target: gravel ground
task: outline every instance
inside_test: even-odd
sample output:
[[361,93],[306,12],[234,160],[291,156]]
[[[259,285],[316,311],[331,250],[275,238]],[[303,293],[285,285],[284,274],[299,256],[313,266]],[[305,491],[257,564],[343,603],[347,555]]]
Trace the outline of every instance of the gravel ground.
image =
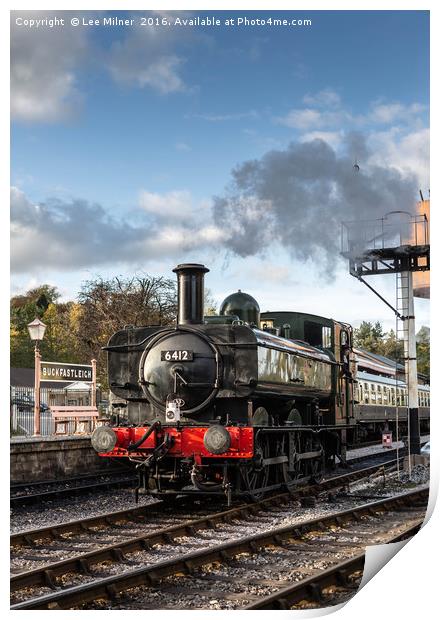
[[11,509],[10,527],[11,533],[33,529],[59,523],[91,517],[110,512],[158,502],[154,498],[144,495],[140,495],[138,505],[135,501],[133,489],[114,489],[99,491],[90,495],[59,500],[48,501],[43,505],[30,505]]

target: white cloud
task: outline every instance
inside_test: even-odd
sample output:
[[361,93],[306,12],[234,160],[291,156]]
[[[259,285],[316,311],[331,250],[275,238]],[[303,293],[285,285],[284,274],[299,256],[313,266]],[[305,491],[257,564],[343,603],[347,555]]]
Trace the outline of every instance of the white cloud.
[[190,146],[187,143],[183,142],[178,142],[175,144],[175,148],[177,151],[188,152],[192,150]]
[[199,114],[195,114],[191,115],[191,118],[196,118],[204,120],[211,122],[217,122],[232,121],[248,119],[255,119],[259,118],[258,112],[254,110],[250,110],[246,112],[231,113],[223,114],[213,114],[209,113]]
[[[33,29],[17,26],[15,20],[18,14],[14,12],[11,16],[11,113],[12,119],[31,122],[56,122],[69,116],[77,110],[83,99],[77,85],[77,70],[87,47],[85,29],[68,27],[64,28],[37,28]],[[51,18],[51,13],[45,12],[41,13],[31,12],[32,19]]]
[[[345,148],[348,156],[359,161],[363,167],[375,165],[395,168],[404,175],[415,174],[421,187],[425,189],[429,188],[429,129],[426,129],[424,115],[428,107],[416,102],[409,104],[379,100],[371,102],[364,114],[354,114],[344,107],[339,95],[331,89],[325,89],[313,95],[308,94],[302,99],[309,107],[292,109],[286,115],[275,118],[275,122],[300,132],[299,140],[304,143],[317,139],[323,140],[338,152]],[[360,130],[365,135],[365,147],[361,152],[354,142],[352,148],[347,150],[346,136],[351,132],[359,134]]]
[[386,103],[379,101],[373,102],[365,114],[354,114],[343,106],[338,94],[330,90],[325,90],[313,95],[305,95],[303,101],[309,107],[292,109],[284,115],[274,118],[274,122],[291,128],[306,131],[325,130],[329,131],[355,129],[362,129],[396,123],[403,124],[413,128],[422,126],[421,115],[428,109],[424,105],[417,103],[406,105],[398,102]]
[[426,191],[430,187],[429,174],[430,132],[428,128],[407,132],[400,130],[397,128],[393,128],[387,131],[372,133],[369,139],[369,146],[372,154],[369,159],[370,164],[385,166],[391,166],[397,169],[404,174],[410,172],[416,174],[420,188]]
[[322,122],[322,113],[316,110],[308,109],[292,109],[286,116],[277,118],[277,122],[288,127],[298,129],[308,129],[308,128],[321,126]]
[[310,106],[325,107],[339,106],[341,99],[338,93],[331,89],[327,88],[318,92],[314,94],[307,94],[303,97],[303,101],[305,104]]
[[186,30],[178,31],[174,28],[136,27],[128,31],[125,37],[113,42],[109,50],[105,50],[102,43],[91,44],[87,28],[70,26],[70,16],[77,16],[73,11],[64,11],[63,16],[66,22],[66,27],[40,28],[28,28],[16,24],[16,17],[38,19],[55,18],[55,13],[47,11],[29,12],[12,12],[11,17],[11,117],[19,121],[34,122],[59,122],[77,113],[83,101],[83,96],[79,84],[79,76],[82,65],[89,67],[95,62],[98,69],[107,70],[117,83],[142,88],[149,88],[163,95],[189,90],[181,74],[185,61],[180,51],[187,41],[202,41],[205,39]]
[[388,124],[400,121],[409,122],[426,110],[426,106],[416,103],[407,106],[400,103],[374,103],[372,106],[367,118],[370,123],[384,124]]
[[164,194],[154,193],[142,190],[139,197],[139,203],[143,210],[156,216],[163,217],[168,217],[187,218],[191,213],[193,209],[193,203],[191,194],[187,191],[172,191]]
[[343,140],[344,135],[343,131],[321,131],[317,130],[319,131],[314,131],[303,134],[300,138],[300,142],[306,142],[317,139],[320,139],[328,143],[333,149],[337,149],[341,144]]
[[350,114],[343,110],[325,111],[327,110],[318,110],[310,108],[292,109],[284,117],[278,117],[274,119],[277,124],[285,125],[290,128],[302,130],[308,130],[340,126],[343,123],[352,122],[352,118]]
[[163,195],[146,192],[141,193],[140,207],[140,217],[133,214],[133,223],[127,218],[116,219],[100,205],[81,200],[65,201],[50,199],[40,205],[33,203],[18,187],[11,187],[11,266],[14,273],[31,275],[37,272],[43,274],[48,270],[69,272],[106,265],[134,265],[164,256],[172,259],[188,252],[213,250],[217,244],[221,244],[226,235],[225,231],[211,222],[208,203],[195,203],[187,191],[169,192]]
[[[113,56],[110,67],[110,71],[113,78],[119,82],[123,82],[132,83],[142,88],[148,86],[162,94],[166,94],[185,90],[184,82],[178,74],[178,70],[183,61],[176,56],[163,56],[154,60],[143,60],[142,64],[138,61],[137,63],[131,60],[131,53],[120,48]],[[139,50],[139,57],[143,58],[144,54]]]
[[[193,34],[184,30],[179,31],[174,28],[137,26],[128,31],[127,35],[122,40],[116,41],[112,44],[107,58],[107,67],[111,75],[116,82],[123,84],[133,85],[141,88],[148,87],[163,95],[184,91],[188,89],[182,76],[182,70],[185,60],[179,50]],[[156,11],[157,16],[165,15]]]

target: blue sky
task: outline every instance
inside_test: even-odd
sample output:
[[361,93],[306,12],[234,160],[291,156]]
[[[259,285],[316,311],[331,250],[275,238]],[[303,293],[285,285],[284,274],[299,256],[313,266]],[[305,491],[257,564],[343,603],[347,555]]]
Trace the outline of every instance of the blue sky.
[[[280,196],[271,195],[272,183],[289,188],[289,171],[268,166],[266,153],[277,150],[280,161],[288,160],[289,144],[297,145],[295,187],[298,196],[314,182],[299,178],[304,146],[318,140],[316,172],[320,176],[320,156],[337,159],[338,179],[325,178],[326,186],[347,191],[344,168],[351,172],[353,160],[359,161],[365,185],[381,193],[394,187],[415,201],[417,188],[429,189],[429,14],[421,11],[245,12],[252,18],[312,19],[310,27],[181,27],[172,24],[178,13],[68,12],[41,12],[37,18],[65,17],[66,27],[31,29],[16,22],[17,17],[30,18],[24,11],[12,15],[12,136],[11,149],[13,293],[47,280],[58,286],[66,298],[74,297],[82,281],[95,274],[129,274],[136,270],[169,275],[176,262],[190,260],[205,262],[212,269],[207,282],[217,300],[239,287],[258,297],[263,308],[303,309],[354,322],[379,318],[390,328],[394,317],[349,275],[342,261],[327,265],[329,246],[317,241],[313,252],[300,252],[292,234],[289,242],[279,231],[284,227],[285,205],[274,205]],[[172,25],[156,27],[70,27],[71,16],[102,18],[109,15],[128,18],[165,17]],[[263,197],[258,177],[245,187],[230,171],[247,168],[244,162],[257,162],[259,174],[268,178]],[[277,224],[266,237],[259,234],[243,250],[241,236],[252,217],[247,243],[252,236],[255,220],[264,226],[273,206]],[[327,222],[332,203],[341,208],[317,236],[335,236],[336,214],[350,215],[342,200],[322,205],[322,222]],[[238,203],[237,222],[222,221],[222,214],[231,213],[230,208],[213,217],[214,195],[232,205],[231,190]],[[419,322],[429,322],[428,301],[417,301]],[[245,14],[229,12],[198,12],[198,16],[214,16],[224,20]],[[392,297],[393,277],[375,282],[382,291]],[[244,193],[253,206],[243,206]],[[300,208],[291,217],[302,218]]]

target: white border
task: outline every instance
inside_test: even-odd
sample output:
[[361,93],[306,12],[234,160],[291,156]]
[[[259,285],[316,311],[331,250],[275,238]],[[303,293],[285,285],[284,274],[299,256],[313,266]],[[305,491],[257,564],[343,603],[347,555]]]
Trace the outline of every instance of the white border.
[[[433,611],[438,605],[437,599],[438,583],[437,575],[438,537],[440,520],[438,507],[422,531],[411,541],[345,606],[338,610],[333,610],[341,620],[398,617],[402,619],[418,616],[429,618],[435,615]],[[304,11],[325,10],[430,10],[432,39],[431,48],[432,62],[439,57],[438,42],[438,3],[429,0],[425,2],[381,0],[360,1],[356,3],[339,0],[333,2],[312,0],[300,2],[249,0],[214,0],[210,2],[193,0],[185,2],[152,0],[143,2],[132,0],[127,7],[120,1],[109,0],[105,2],[96,0],[92,4],[84,2],[69,3],[48,1],[39,3],[24,1],[9,2],[1,11],[1,39],[6,48],[1,56],[4,84],[8,84],[9,56],[9,9],[16,10],[127,10],[172,9],[209,11],[216,10],[300,10]],[[436,496],[439,478],[438,414],[439,410],[436,383],[438,364],[435,353],[432,357],[433,394],[431,399],[433,415],[431,424],[432,467],[431,488]],[[438,218],[434,207],[431,213],[432,262],[435,276],[432,280],[432,316],[438,316],[437,292],[436,288],[438,260],[436,244],[438,237]],[[143,612],[149,617],[169,617],[192,620],[194,616],[219,618],[229,614],[225,612],[197,611],[179,611],[174,612],[156,611]],[[3,236],[1,247],[4,252],[2,265],[5,272],[2,281],[5,287],[8,280],[6,261],[9,246],[7,209],[3,208],[1,212],[2,221],[0,226]],[[8,144],[9,126],[9,100],[4,87],[2,95],[3,111],[1,130],[2,144]],[[431,71],[432,109],[435,113],[432,119],[432,137],[438,136],[437,127],[438,102],[437,89],[438,77]],[[6,537],[8,527],[4,524],[4,563],[1,584],[7,590],[9,541]],[[277,612],[277,614],[299,617],[323,615],[329,612],[323,609],[319,615],[315,612]],[[434,321],[431,331],[433,353],[438,350],[438,329]],[[9,374],[9,363],[3,346],[1,377]],[[2,325],[6,326],[10,322],[5,302],[2,307]],[[9,184],[5,173],[4,194],[4,204],[9,204]],[[8,469],[8,451],[5,446],[2,454],[4,470]],[[2,160],[5,171],[9,169],[9,156],[7,150]],[[432,176],[431,187],[435,201],[436,174]],[[249,618],[249,612],[236,611],[234,615]],[[9,612],[7,592],[3,597],[4,608]],[[437,155],[437,142],[433,140],[432,155]],[[432,170],[436,171],[437,158],[432,157]],[[35,612],[37,617],[47,617],[45,612]],[[4,442],[9,441],[5,423]],[[86,615],[106,612],[81,612]],[[66,612],[51,612],[64,616]],[[6,302],[6,290],[2,297]],[[380,41],[371,43],[380,46]],[[5,482],[9,476],[4,475]]]

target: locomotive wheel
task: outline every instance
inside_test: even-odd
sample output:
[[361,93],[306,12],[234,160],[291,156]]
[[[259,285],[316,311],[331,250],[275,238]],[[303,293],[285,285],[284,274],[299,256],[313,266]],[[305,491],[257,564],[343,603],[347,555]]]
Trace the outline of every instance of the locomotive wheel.
[[269,444],[267,439],[256,437],[255,444],[255,457],[253,462],[242,469],[242,475],[244,483],[244,488],[249,498],[253,501],[257,501],[264,495],[269,479],[269,466],[264,466],[262,462],[264,458],[269,458]]
[[315,484],[319,484],[322,480],[324,475],[325,467],[325,451],[323,446],[320,440],[311,438],[307,449],[311,451],[317,451],[321,449],[322,453],[320,457],[312,460],[307,464],[307,472],[310,477],[310,481]]
[[[281,469],[282,479],[284,483],[287,490],[291,493],[293,493],[296,487],[298,478],[300,477],[300,466],[301,462],[297,461],[295,470],[291,471],[288,470],[288,462],[283,462],[281,465]],[[289,452],[287,448],[287,438],[283,436],[283,442],[281,454],[289,456]],[[295,434],[295,448],[296,452],[300,452],[299,440],[299,436]]]
[[310,464],[310,468],[311,480],[312,483],[319,484],[322,480],[324,475],[325,463],[325,458],[324,453],[320,459],[313,460]]
[[251,422],[252,426],[269,426],[269,413],[264,407],[260,406],[255,411],[252,417],[252,421]]

